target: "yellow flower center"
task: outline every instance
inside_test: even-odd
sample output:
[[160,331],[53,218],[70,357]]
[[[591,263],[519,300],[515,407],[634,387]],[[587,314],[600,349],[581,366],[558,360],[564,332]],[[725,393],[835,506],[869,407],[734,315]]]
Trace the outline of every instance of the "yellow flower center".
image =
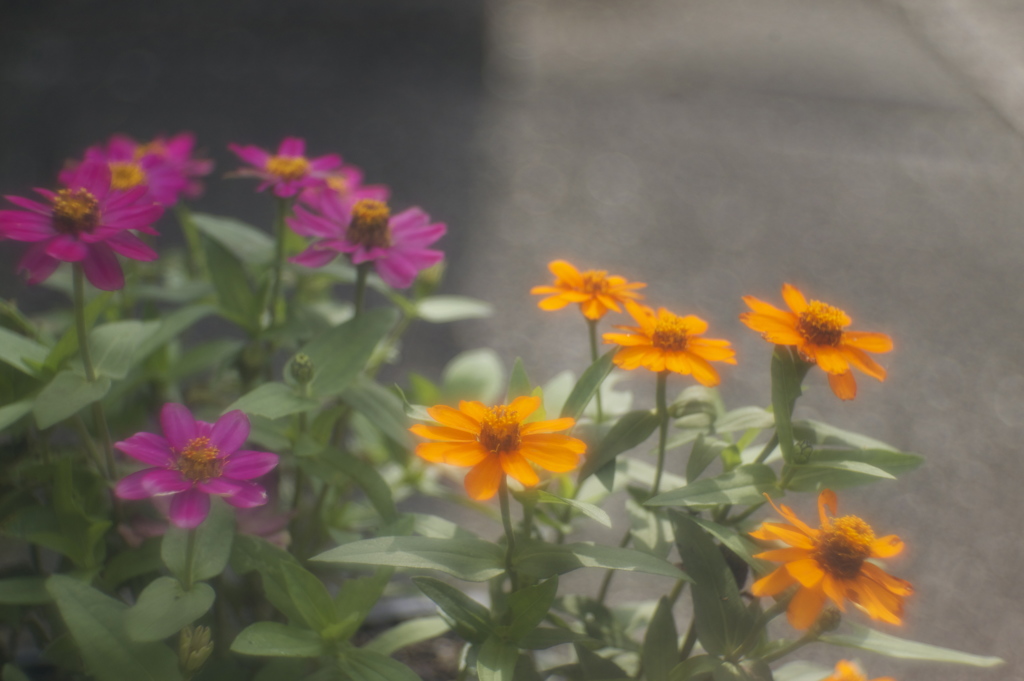
[[99,224],[99,205],[97,200],[91,193],[84,189],[60,189],[53,201],[53,220],[55,228],[61,233],[70,234],[79,234],[83,232],[90,232]]
[[115,162],[109,162],[109,166],[111,173],[111,187],[116,190],[124,191],[135,187],[145,183],[146,179],[145,173],[139,165],[133,162]]
[[608,294],[609,286],[606,276],[606,272],[602,271],[590,271],[583,273],[583,280],[582,291],[591,295]]
[[265,164],[265,170],[283,180],[297,180],[303,178],[308,174],[310,166],[306,158],[301,156],[275,156],[269,158]]
[[477,440],[485,449],[494,454],[518,450],[521,441],[520,434],[520,421],[517,411],[505,406],[497,406],[490,409],[481,422],[481,429]]
[[834,578],[844,580],[852,579],[859,575],[863,563],[871,554],[871,545],[875,539],[874,532],[868,524],[857,516],[845,516],[831,520],[821,527],[821,531],[816,540],[813,555],[819,566]]
[[799,316],[797,328],[803,338],[814,345],[836,346],[841,342],[843,322],[845,314],[842,310],[813,299]]
[[659,317],[652,338],[652,345],[660,349],[671,351],[681,351],[686,348],[690,330],[682,318],[674,316],[666,318]]
[[187,445],[182,449],[175,464],[175,468],[187,478],[195,482],[201,482],[220,476],[223,466],[223,460],[217,458],[219,451],[216,447],[212,446],[208,437],[198,437],[189,441]]
[[328,188],[340,195],[347,195],[349,190],[348,182],[343,176],[337,175],[333,175],[326,178],[326,183]]
[[370,199],[363,199],[355,203],[353,208],[351,221],[346,232],[345,238],[349,243],[362,245],[368,248],[378,247],[385,248],[392,245],[392,237],[389,223],[390,211],[386,203]]

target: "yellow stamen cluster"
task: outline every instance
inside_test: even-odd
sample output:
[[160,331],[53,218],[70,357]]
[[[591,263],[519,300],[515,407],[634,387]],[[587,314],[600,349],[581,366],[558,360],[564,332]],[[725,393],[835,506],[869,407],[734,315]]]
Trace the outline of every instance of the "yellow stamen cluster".
[[520,419],[517,411],[506,406],[496,406],[491,408],[481,421],[481,426],[478,441],[485,449],[494,454],[518,450],[521,443],[520,430]]
[[300,156],[275,156],[270,157],[265,164],[265,170],[270,173],[284,180],[297,180],[303,178],[309,173],[310,167],[308,160],[304,157]]
[[145,173],[137,163],[131,162],[110,162],[109,166],[111,173],[111,187],[116,190],[123,191],[136,187],[145,183],[146,179]]
[[853,579],[860,574],[861,566],[871,553],[871,546],[875,539],[874,531],[867,523],[857,516],[846,516],[833,519],[823,526],[815,542],[814,558],[823,569],[836,579]]
[[351,243],[362,245],[368,248],[385,248],[392,245],[392,237],[389,223],[390,215],[390,210],[385,202],[369,199],[363,199],[355,203],[352,212],[352,218],[345,235],[346,240]]
[[652,336],[652,345],[660,349],[672,351],[681,351],[686,349],[690,331],[689,326],[681,317],[659,317]]
[[607,295],[609,292],[609,283],[605,271],[587,271],[582,274],[583,281],[582,290],[586,293],[593,295],[603,294]]
[[98,200],[86,189],[60,189],[53,201],[53,219],[55,228],[62,233],[78,234],[84,232],[90,232],[98,225],[100,216]]
[[811,300],[804,311],[800,314],[797,327],[800,334],[809,342],[816,345],[837,346],[842,338],[842,329],[846,315],[842,310],[816,300]]
[[343,176],[337,175],[328,176],[325,181],[329,189],[330,189],[340,195],[348,195],[349,187],[347,180]]
[[223,466],[223,460],[217,458],[219,450],[211,444],[208,437],[198,437],[189,441],[179,454],[175,467],[185,477],[195,482],[201,482],[220,476]]

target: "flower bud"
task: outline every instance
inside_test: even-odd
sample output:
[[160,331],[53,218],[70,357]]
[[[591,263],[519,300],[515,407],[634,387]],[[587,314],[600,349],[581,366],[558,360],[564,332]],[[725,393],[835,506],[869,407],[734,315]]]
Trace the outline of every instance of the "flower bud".
[[179,646],[179,667],[186,676],[192,676],[203,666],[212,653],[214,646],[211,640],[211,632],[209,627],[203,626],[194,627],[190,625],[183,628],[180,633]]
[[425,269],[421,270],[415,283],[414,294],[415,299],[419,299],[432,294],[439,287],[445,271],[445,262],[441,261]]
[[837,629],[841,623],[842,619],[842,614],[836,606],[830,605],[821,612],[814,624],[812,629],[815,635],[819,636],[823,634],[831,632]]
[[298,353],[293,358],[290,367],[290,372],[292,377],[299,385],[304,386],[308,384],[312,381],[314,374],[314,366],[310,357],[304,353]]

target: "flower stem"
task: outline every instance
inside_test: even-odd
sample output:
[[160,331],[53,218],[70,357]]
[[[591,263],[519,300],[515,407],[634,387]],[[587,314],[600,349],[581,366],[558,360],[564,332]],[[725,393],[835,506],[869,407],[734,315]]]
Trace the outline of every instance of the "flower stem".
[[191,591],[194,582],[193,565],[196,537],[196,530],[191,528],[188,533],[186,548],[185,573],[185,578],[183,586],[185,591]]
[[[607,570],[600,586],[598,594],[596,599],[599,604],[603,605],[607,597],[611,582],[615,574],[615,570]],[[624,548],[631,542],[631,530],[627,530],[618,544],[619,548]]]
[[761,613],[747,637],[729,658],[733,661],[741,659],[757,642],[764,628],[776,617],[787,610],[789,604],[795,594],[795,590],[793,593],[786,597],[781,598],[766,610]]
[[364,304],[367,280],[371,263],[365,262],[357,265],[357,273],[356,286],[354,294],[355,317],[357,318],[361,315],[364,308]]
[[191,275],[202,279],[207,279],[207,270],[205,257],[200,236],[189,209],[183,202],[179,201],[175,206],[175,214],[185,237],[187,248],[186,252],[188,269]]
[[669,417],[666,395],[666,390],[668,371],[662,371],[658,373],[656,395],[657,413],[659,417],[659,436],[656,472],[652,490],[652,496],[656,496],[659,492],[664,467]]
[[816,641],[821,634],[816,632],[813,629],[799,639],[791,642],[787,645],[770,652],[761,659],[766,663],[770,663],[783,657],[808,644]]
[[270,292],[267,303],[268,307],[265,315],[270,327],[276,326],[278,322],[277,315],[278,305],[285,260],[285,239],[287,235],[285,220],[290,210],[291,203],[289,199],[277,198],[276,203],[275,231],[276,243],[275,260]]
[[507,479],[503,474],[499,487],[499,497],[502,520],[506,536],[505,568],[509,578],[511,591],[514,592],[518,590],[518,578],[513,565],[513,560],[516,548],[516,542],[511,517]]
[[[80,263],[73,263],[73,296],[75,312],[76,330],[79,348],[87,381],[91,383],[96,381],[97,377],[91,356],[88,340],[88,331],[85,316],[84,281],[84,272]],[[112,452],[110,435],[101,401],[92,402],[92,410],[95,427],[99,434],[102,443],[104,459],[106,464],[106,473],[108,480],[113,481],[116,477],[115,463]]]
[[[599,358],[598,349],[597,328],[598,320],[587,319],[589,334],[591,354],[591,359],[592,363],[596,362]],[[603,409],[600,385],[594,395],[597,409],[596,421],[599,425],[603,420]]]

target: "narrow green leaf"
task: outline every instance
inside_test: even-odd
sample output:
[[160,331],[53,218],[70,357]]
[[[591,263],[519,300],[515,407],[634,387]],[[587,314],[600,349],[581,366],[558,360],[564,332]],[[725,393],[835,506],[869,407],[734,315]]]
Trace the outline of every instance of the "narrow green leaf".
[[650,554],[625,548],[607,546],[581,542],[561,545],[533,542],[520,547],[515,556],[515,564],[521,572],[541,579],[583,568],[599,568],[632,571],[678,579],[690,579],[685,573],[666,561]]
[[350,681],[421,681],[419,676],[403,664],[391,658],[366,649],[351,648],[338,658],[337,663],[340,670],[349,677]]
[[537,627],[519,639],[517,643],[520,648],[526,650],[544,650],[559,645],[570,643],[594,643],[595,641],[586,635],[566,629],[547,627]]
[[196,533],[191,565],[186,565],[188,535],[190,531],[170,526],[164,536],[161,547],[161,556],[168,569],[183,582],[208,580],[222,573],[230,557],[235,531],[234,511],[218,498],[213,498],[209,515],[203,523],[190,532]]
[[815,491],[822,488],[839,489],[871,483],[881,478],[891,478],[917,468],[923,461],[922,456],[885,449],[848,449],[829,447],[819,449],[815,447],[807,465],[798,466],[790,480],[788,489],[796,491]]
[[719,549],[705,532],[684,513],[673,512],[672,516],[676,529],[677,546],[684,565],[696,584],[692,590],[696,630],[699,640],[706,651],[714,655],[724,656],[733,652],[746,637],[754,624],[752,614],[745,606],[732,573]]
[[[78,343],[77,329],[75,324],[71,324],[54,347],[50,351],[45,361],[45,366],[52,371],[56,371],[64,360],[78,352],[79,348]],[[111,299],[113,293],[105,292],[96,296],[86,304],[84,315],[87,329],[92,327]]]
[[334,637],[340,640],[347,640],[356,632],[372,609],[376,605],[390,581],[393,569],[377,569],[373,575],[368,577],[348,579],[341,586],[337,595],[334,599],[334,606],[337,620],[346,625]]
[[39,373],[29,364],[25,360],[29,361],[36,365],[44,364],[50,351],[47,347],[39,343],[5,328],[0,327],[0,361],[5,363],[32,377],[36,377]]
[[256,656],[295,657],[319,657],[327,652],[319,635],[315,632],[290,625],[273,622],[258,622],[250,625],[240,632],[231,645],[231,650],[237,653]]
[[543,503],[550,503],[569,506],[577,510],[588,517],[605,526],[611,528],[612,524],[610,517],[605,511],[596,505],[574,499],[569,499],[541,490],[529,490],[536,492],[538,502]]
[[511,620],[507,626],[507,634],[513,641],[517,641],[528,635],[532,631],[545,619],[551,607],[557,593],[559,581],[557,575],[538,584],[522,588],[508,596],[508,606],[511,613]]
[[939,662],[980,667],[994,667],[1004,664],[1004,660],[997,657],[978,655],[903,639],[849,622],[850,634],[826,634],[819,639],[823,642],[840,646],[856,648],[895,658]]
[[164,566],[160,553],[160,545],[163,539],[155,537],[145,540],[139,548],[128,548],[107,561],[102,577],[103,583],[108,590],[112,591],[127,580],[147,574],[159,572]]
[[669,677],[670,681],[688,681],[700,677],[708,678],[706,675],[712,674],[723,663],[720,659],[707,655],[699,655],[691,657],[674,667]]
[[561,417],[570,417],[578,420],[590,402],[597,393],[601,385],[613,368],[612,360],[617,350],[611,350],[603,355],[586,369],[577,382],[565,402],[561,412]]
[[773,469],[763,464],[748,464],[713,478],[702,479],[683,487],[660,494],[646,502],[646,506],[685,506],[699,508],[704,508],[722,504],[745,505],[760,503],[764,499],[763,494],[774,490],[776,478]]
[[820,664],[803,661],[794,661],[784,665],[773,672],[773,677],[775,681],[822,681],[832,675],[833,668],[824,666]]
[[15,423],[33,410],[34,399],[29,398],[0,407],[0,432]]
[[439,580],[426,576],[413,578],[414,582],[424,595],[434,602],[449,619],[454,630],[467,641],[478,644],[483,642],[494,633],[489,610],[459,590]]
[[812,445],[820,445],[869,450],[884,450],[894,452],[898,452],[897,448],[881,441],[862,434],[849,431],[821,422],[808,419],[793,422],[794,434],[795,438]]
[[216,292],[220,312],[226,318],[253,332],[258,331],[260,327],[259,316],[261,312],[261,301],[248,277],[244,267],[239,259],[217,241],[206,239],[204,245],[211,281]]
[[499,398],[505,381],[504,377],[505,371],[501,360],[495,351],[488,348],[465,351],[453,359],[445,368],[442,374],[442,402],[453,403],[459,400],[476,400],[486,404],[492,404]]
[[449,623],[443,618],[439,616],[434,616],[407,620],[385,631],[364,645],[362,649],[389,656],[397,651],[409,646],[441,636],[452,629]]
[[49,603],[52,599],[45,585],[45,577],[17,577],[15,578],[0,579],[0,604],[7,605],[36,605]]
[[624,670],[611,660],[600,656],[577,643],[574,647],[583,673],[583,677],[588,681],[608,681],[632,678]]
[[137,362],[145,358],[170,341],[176,339],[185,331],[202,319],[215,313],[216,309],[212,306],[207,304],[197,304],[181,308],[168,314],[159,321],[157,329],[141,338],[134,357]]
[[751,429],[765,429],[773,427],[775,421],[772,412],[757,406],[746,406],[727,412],[714,421],[714,430],[719,433],[725,433]]
[[159,322],[142,322],[135,320],[108,323],[95,327],[89,334],[90,349],[94,367],[97,374],[121,380],[126,376],[133,365],[138,347],[146,338],[156,332],[159,326]]
[[411,439],[408,430],[409,425],[401,399],[391,391],[365,376],[359,376],[354,383],[345,389],[340,396],[342,400],[369,420],[381,433],[400,446],[409,447]]
[[445,323],[464,320],[490,317],[493,313],[493,306],[486,302],[465,296],[443,295],[436,295],[421,299],[416,305],[416,314],[418,318],[431,323]]
[[788,463],[793,463],[797,459],[791,420],[794,404],[801,394],[801,380],[798,369],[788,347],[776,345],[771,362],[772,396],[772,404],[776,430],[784,459]]
[[315,374],[310,387],[315,397],[328,397],[337,395],[347,388],[363,370],[377,345],[397,321],[397,311],[391,308],[382,308],[373,310],[320,334],[301,350],[312,359]]
[[109,377],[104,376],[93,382],[89,382],[85,377],[67,370],[58,373],[36,398],[33,411],[38,427],[44,429],[72,416],[85,407],[103,398],[110,389],[111,381]]
[[641,657],[647,681],[669,681],[671,671],[679,662],[679,643],[675,620],[672,613],[672,606],[666,597],[662,597],[648,626],[641,651]]
[[124,619],[127,606],[105,595],[72,577],[54,574],[47,580],[47,589],[53,597],[90,673],[100,681],[123,681],[127,679],[142,681],[181,681],[177,657],[168,647],[160,643],[143,643],[132,641],[125,632]]
[[479,681],[512,681],[518,659],[518,648],[501,640],[497,636],[492,636],[485,641],[479,650],[476,668]]
[[635,411],[623,415],[607,434],[587,455],[586,460],[579,473],[578,481],[581,482],[611,462],[620,454],[637,446],[646,440],[659,426],[659,417],[651,411]]
[[508,389],[506,395],[506,404],[510,403],[516,398],[522,396],[529,396],[533,389],[532,384],[526,372],[522,359],[517,357],[513,365],[512,371],[510,375]]
[[291,387],[279,382],[268,382],[261,385],[241,397],[224,410],[229,411],[238,409],[248,414],[261,416],[271,419],[276,419],[296,413],[308,411],[319,407],[319,401],[301,396]]
[[363,491],[376,510],[386,522],[393,522],[398,516],[390,486],[376,467],[350,454],[336,450],[330,449],[321,453],[316,462],[324,465],[337,476],[337,481],[326,475],[324,479],[337,486],[349,480],[354,480]]
[[423,537],[380,537],[345,544],[316,556],[311,560],[348,564],[374,565],[437,570],[467,581],[486,581],[504,572],[504,551],[497,545],[488,541],[469,539],[438,539]]
[[699,433],[687,461],[686,474],[687,483],[691,483],[698,478],[709,465],[719,458],[722,452],[728,445],[725,441]]
[[308,627],[323,634],[325,630],[341,622],[329,593],[318,577],[296,563],[282,562],[279,567],[286,590],[296,611]]
[[626,509],[630,519],[630,529],[633,545],[636,549],[667,559],[674,542],[674,534],[671,524],[666,517],[665,510],[660,508],[647,508],[639,504],[635,499],[630,498],[626,500]]
[[761,553],[764,549],[760,547],[747,537],[747,535],[739,532],[734,528],[721,525],[697,516],[691,516],[691,520],[736,554],[755,570],[758,574],[766,574],[777,566],[773,563],[752,557],[755,553]]
[[268,234],[253,226],[232,218],[200,213],[192,213],[192,219],[198,230],[226,249],[243,262],[254,264],[269,264],[274,258],[274,241]]
[[127,632],[132,639],[138,641],[159,641],[179,632],[183,628],[205,614],[213,604],[215,597],[214,590],[208,584],[201,582],[193,585],[192,589],[186,591],[178,580],[170,577],[158,577],[141,592],[135,604],[127,611],[125,620]]
[[241,352],[245,344],[239,340],[219,339],[197,345],[188,350],[169,368],[168,379],[172,381],[178,381],[216,366],[222,366],[228,364]]

